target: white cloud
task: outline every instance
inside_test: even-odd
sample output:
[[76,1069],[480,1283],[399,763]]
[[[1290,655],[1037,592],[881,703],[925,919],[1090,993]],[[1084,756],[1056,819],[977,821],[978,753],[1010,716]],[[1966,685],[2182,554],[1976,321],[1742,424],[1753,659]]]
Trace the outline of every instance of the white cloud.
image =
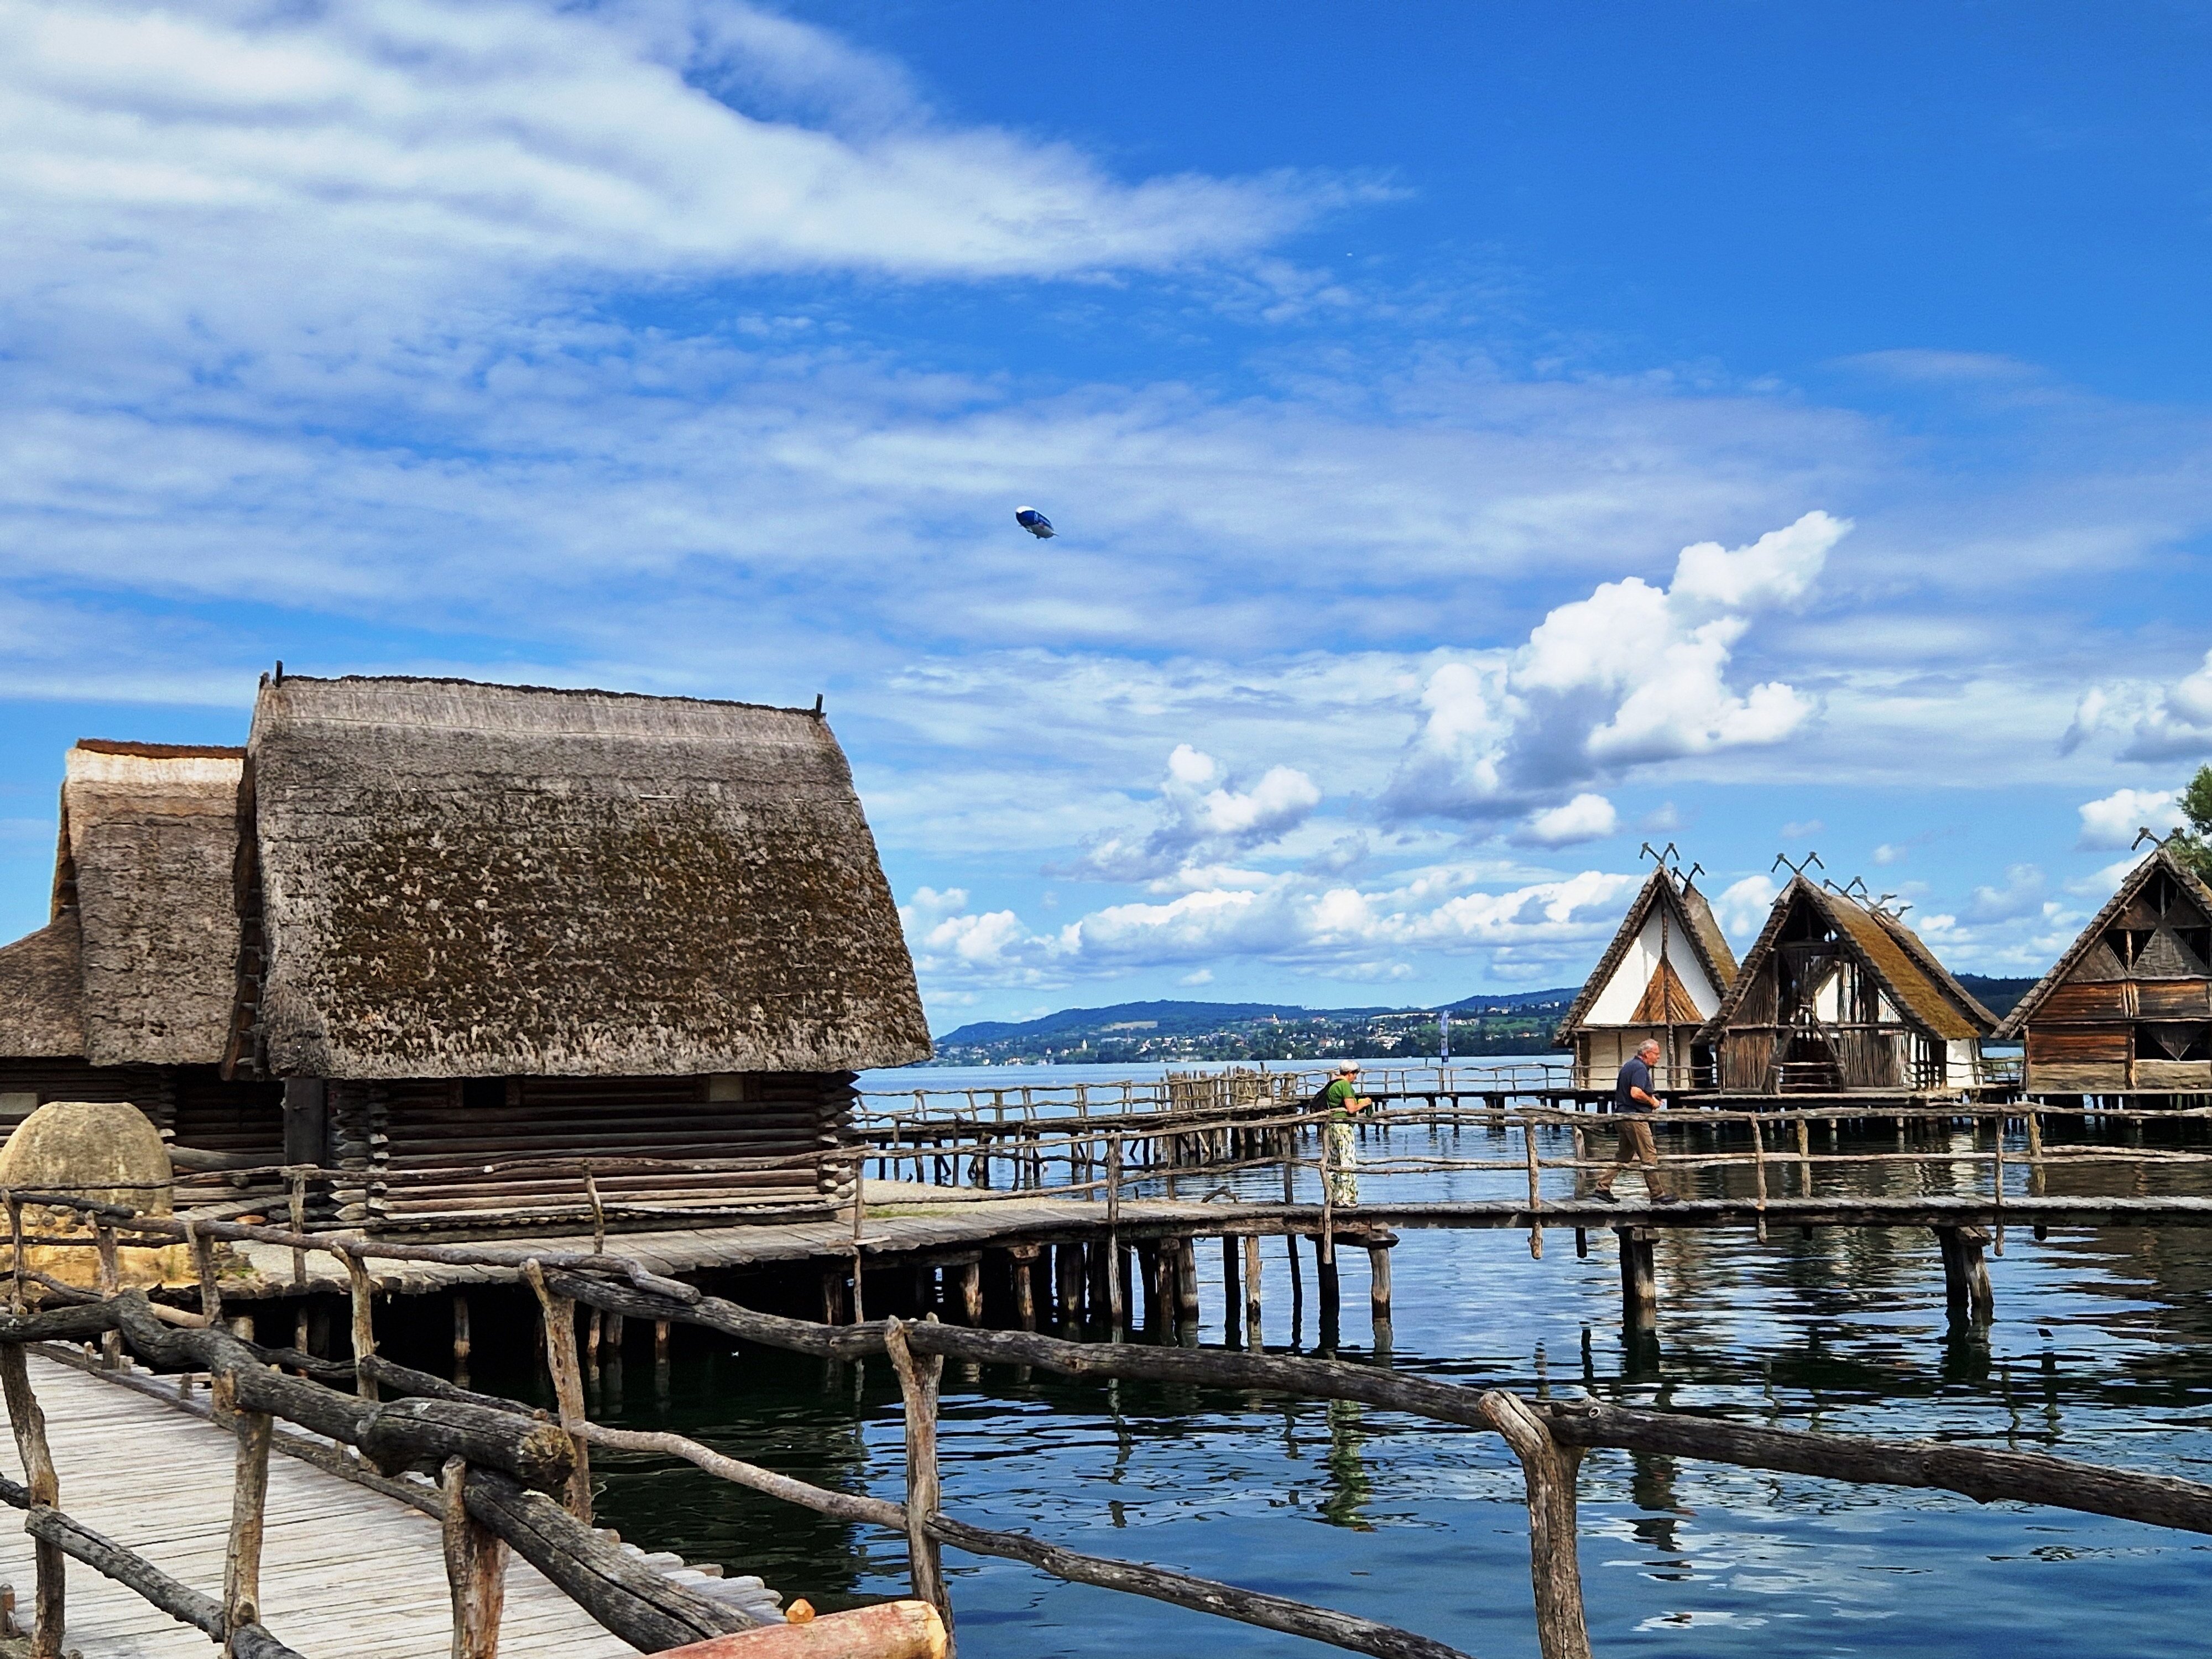
[[2081,831],[2075,847],[2084,850],[2127,848],[2143,827],[2161,834],[2184,823],[2178,807],[2177,790],[2144,790],[2124,787],[2105,797],[2080,805]]
[[1535,811],[1511,838],[1524,844],[1558,848],[1612,836],[1619,828],[1618,814],[1612,802],[1601,794],[1583,792],[1560,805]]
[[2013,921],[2043,913],[2048,886],[2042,870],[2033,863],[2021,863],[2008,866],[2004,887],[1977,886],[1963,917],[1971,923],[1984,924]]
[[2129,680],[2096,685],[2082,694],[2060,745],[2067,753],[2103,734],[2118,738],[2118,758],[2124,761],[2170,761],[2212,756],[2212,650],[2208,650],[2201,665],[2192,672],[2168,684]]
[[1158,797],[1158,823],[1141,838],[1131,833],[1109,835],[1093,844],[1068,872],[1112,881],[1164,883],[1188,887],[1231,884],[1245,888],[1265,880],[1255,872],[1233,870],[1218,861],[1231,854],[1250,853],[1273,844],[1306,821],[1322,799],[1318,787],[1303,771],[1280,765],[1271,768],[1248,790],[1235,789],[1218,761],[1186,743],[1174,748]]
[[1753,939],[1764,927],[1780,890],[1770,876],[1756,875],[1741,878],[1727,887],[1713,902],[1714,911],[1725,933],[1733,939],[1741,942]]
[[1401,817],[1435,813],[1480,819],[1503,816],[1558,797],[1581,782],[1661,760],[1776,743],[1796,731],[1814,712],[1811,700],[1784,683],[1767,682],[1737,694],[1725,682],[1732,651],[1758,614],[1799,604],[1850,523],[1816,511],[1733,552],[1707,542],[1683,549],[1671,586],[1662,590],[1635,577],[1601,585],[1589,598],[1553,609],[1519,648],[1448,663],[1433,673],[1422,696],[1422,720],[1385,798]]
[[1789,822],[1782,825],[1779,833],[1784,841],[1800,841],[1820,833],[1826,827],[1822,820],[1814,818],[1809,820]]
[[1908,848],[1893,843],[1882,843],[1874,848],[1871,854],[1872,862],[1877,866],[1885,866],[1903,861],[1908,855]]

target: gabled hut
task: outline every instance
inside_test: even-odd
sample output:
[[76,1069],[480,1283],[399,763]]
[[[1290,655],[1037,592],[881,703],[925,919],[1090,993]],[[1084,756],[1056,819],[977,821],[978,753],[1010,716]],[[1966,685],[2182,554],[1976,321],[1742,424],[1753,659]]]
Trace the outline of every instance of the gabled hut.
[[2109,1097],[2212,1092],[2212,890],[2162,847],[2136,867],[2062,958],[2018,1003],[1996,1031],[1999,1039],[2025,1042],[2024,1085],[2029,1093]]
[[1721,1006],[1699,1035],[1717,1054],[1719,1089],[1726,1094],[1847,1093],[1891,1095],[1972,1087],[1982,1082],[1978,1043],[1996,1029],[1996,1018],[1955,980],[1901,919],[1797,877],[1781,893]]
[[242,836],[239,802],[245,750],[84,739],[66,755],[49,925],[0,950],[0,1134],[49,1099],[131,1101],[177,1144],[223,1153],[275,1151],[276,1086],[226,1082],[219,1071],[229,1033],[240,936],[234,877]]
[[[499,1166],[534,1157],[604,1160],[599,1188],[630,1216],[814,1194],[844,1171],[816,1155],[842,1142],[859,1070],[927,1058],[932,1048],[896,911],[842,750],[818,713],[734,703],[429,680],[289,678],[264,683],[254,713],[247,768],[255,830],[242,879],[247,916],[232,1069],[286,1079],[286,1146],[346,1173],[331,1206],[338,1220],[425,1225],[578,1213],[578,1174]],[[783,1167],[704,1172],[623,1167],[623,1160],[785,1160]]]
[[1573,1086],[1589,1090],[1610,1085],[1619,1068],[1647,1038],[1662,1043],[1660,1086],[1675,1091],[1712,1086],[1715,1062],[1710,1046],[1698,1041],[1698,1030],[1715,1015],[1736,975],[1737,962],[1705,897],[1692,880],[1664,868],[1654,871],[1632,905],[1607,950],[1554,1033],[1555,1046],[1573,1051]]

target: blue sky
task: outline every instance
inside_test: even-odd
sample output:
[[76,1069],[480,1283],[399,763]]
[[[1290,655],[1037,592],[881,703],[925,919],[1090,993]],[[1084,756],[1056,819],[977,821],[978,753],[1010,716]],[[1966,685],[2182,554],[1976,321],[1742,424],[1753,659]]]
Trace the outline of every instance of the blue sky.
[[[1642,841],[1677,842],[1739,931],[1756,923],[1778,850],[1894,892],[1958,968],[2039,972],[2112,887],[2133,833],[2212,750],[2205,537],[2212,505],[2203,271],[2212,268],[2212,22],[2179,6],[1311,6],[216,4],[186,9],[0,3],[0,933],[44,919],[61,750],[76,735],[240,741],[258,671],[429,672],[806,703],[820,690],[856,768],[937,1024],[1160,994],[1412,1004],[1579,979],[1632,890]],[[1044,507],[1064,533],[1036,544],[1012,525],[1017,504]]]

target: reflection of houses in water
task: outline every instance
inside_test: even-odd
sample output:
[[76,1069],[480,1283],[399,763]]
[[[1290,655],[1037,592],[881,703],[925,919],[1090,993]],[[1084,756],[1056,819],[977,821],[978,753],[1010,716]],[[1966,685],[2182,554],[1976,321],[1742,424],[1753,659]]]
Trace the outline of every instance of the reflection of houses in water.
[[2017,1005],[1996,1033],[2003,1040],[2025,1039],[2025,1085],[2029,1093],[2112,1097],[2212,1092],[2212,890],[2162,847],[2132,872],[2061,959]]
[[1698,1035],[1717,1051],[1720,1089],[1732,1094],[1903,1092],[1972,1087],[1982,1083],[1979,1042],[1996,1027],[1996,1018],[1956,981],[1899,917],[1816,884],[1800,875],[1784,890],[1717,1012]]
[[1556,1030],[1555,1046],[1573,1050],[1573,1085],[1582,1089],[1607,1086],[1620,1067],[1647,1038],[1662,1043],[1660,1086],[1674,1090],[1712,1085],[1713,1055],[1698,1039],[1698,1030],[1715,1014],[1736,974],[1736,962],[1704,895],[1680,872],[1663,867],[1654,872],[1630,908],[1610,946]]

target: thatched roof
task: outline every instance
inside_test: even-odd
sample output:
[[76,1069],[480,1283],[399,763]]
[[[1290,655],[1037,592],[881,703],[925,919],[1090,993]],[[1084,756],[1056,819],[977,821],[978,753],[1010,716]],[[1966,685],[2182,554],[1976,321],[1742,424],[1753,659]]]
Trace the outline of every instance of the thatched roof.
[[1744,958],[1729,994],[1701,1034],[1709,1040],[1717,1037],[1730,1024],[1743,999],[1776,949],[1787,917],[1800,900],[1812,904],[1844,946],[1863,966],[1902,1017],[1931,1036],[1951,1041],[1989,1036],[1996,1018],[1940,967],[1923,941],[1895,917],[1879,915],[1799,875],[1778,896],[1762,933]]
[[214,1063],[222,1057],[234,999],[240,931],[234,882],[243,750],[135,744],[86,738],[68,751],[61,805],[62,839],[56,879],[57,902],[76,904],[82,928],[83,1054],[94,1065]]
[[2085,927],[2070,947],[2015,1005],[1996,1030],[1995,1036],[2001,1041],[2016,1041],[2051,992],[2070,977],[2084,956],[2096,947],[2156,874],[2166,874],[2209,915],[2212,917],[2212,890],[2193,871],[2161,846],[2137,866],[2120,884],[2113,896]]
[[367,1078],[844,1070],[924,1059],[930,1043],[898,917],[841,749],[815,713],[733,703],[430,680],[285,678],[264,684],[250,741],[267,959],[258,1019],[266,1066],[276,1073]]
[[1633,902],[1609,946],[1553,1033],[1555,1046],[1568,1047],[1647,924],[1654,905],[1665,907],[1678,931],[1703,965],[1712,985],[1724,996],[1735,978],[1736,962],[1704,895],[1690,882],[1678,886],[1668,870],[1655,870]]
[[84,1051],[80,933],[76,912],[70,908],[40,930],[0,948],[0,1054],[13,1058],[81,1057]]

